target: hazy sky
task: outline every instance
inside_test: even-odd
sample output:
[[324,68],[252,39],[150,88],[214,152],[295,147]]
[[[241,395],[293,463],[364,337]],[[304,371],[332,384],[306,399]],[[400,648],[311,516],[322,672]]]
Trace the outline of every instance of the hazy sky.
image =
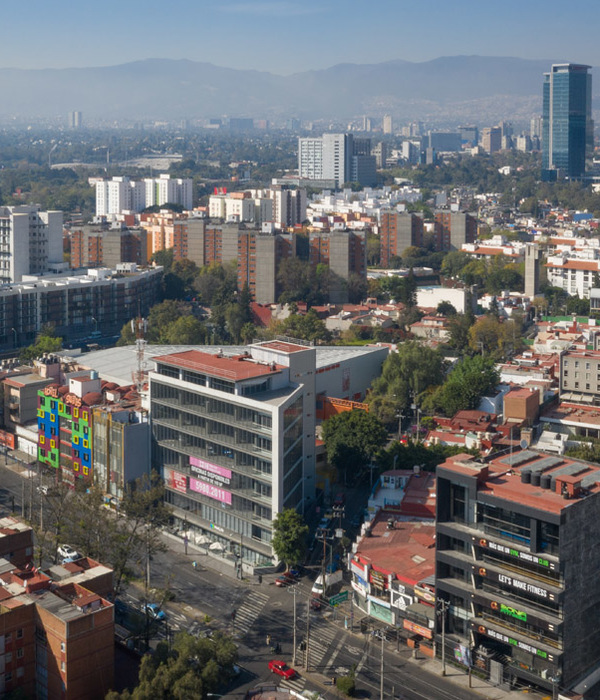
[[53,67],[57,68],[113,65],[148,58],[185,58],[235,68],[266,70],[281,74],[328,67],[341,62],[372,63],[395,59],[424,61],[441,56],[471,54],[566,60],[600,66],[600,43],[596,37],[600,18],[600,0],[452,0],[251,0],[100,0],[31,0],[27,3],[1,2],[0,25],[3,31],[0,46],[0,67],[34,68]]

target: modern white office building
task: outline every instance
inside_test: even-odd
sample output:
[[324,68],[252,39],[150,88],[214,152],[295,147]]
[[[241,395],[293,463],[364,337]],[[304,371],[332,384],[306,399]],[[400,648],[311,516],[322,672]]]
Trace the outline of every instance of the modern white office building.
[[209,544],[240,556],[245,569],[274,564],[275,560],[271,545],[273,520],[284,508],[294,508],[302,512],[315,504],[315,384],[316,348],[283,341],[270,341],[249,346],[246,351],[235,355],[215,354],[192,350],[153,357],[157,368],[149,374],[153,440],[153,461],[164,477],[167,501],[173,509],[175,523],[195,544]]
[[319,138],[299,138],[298,163],[299,177],[314,180],[332,181],[336,188],[341,188],[345,182],[355,181],[368,186],[375,184],[376,176],[375,157],[370,155],[370,139],[356,138],[351,134],[341,134],[327,133]]
[[22,205],[0,207],[0,283],[20,282],[24,275],[45,273],[53,266],[63,264],[62,234],[63,224],[63,213],[59,211],[41,211],[38,206]]

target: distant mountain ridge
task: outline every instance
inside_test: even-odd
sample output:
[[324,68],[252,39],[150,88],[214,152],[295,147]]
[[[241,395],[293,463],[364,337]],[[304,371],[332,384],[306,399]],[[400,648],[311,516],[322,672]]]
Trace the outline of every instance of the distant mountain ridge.
[[[0,118],[53,118],[74,110],[83,111],[86,122],[101,120],[173,120],[218,117],[222,115],[271,119],[293,116],[305,119],[344,119],[362,114],[378,117],[391,112],[396,119],[418,119],[449,122],[469,120],[486,121],[525,119],[541,111],[542,76],[556,60],[530,60],[515,58],[471,56],[442,57],[422,63],[397,60],[376,64],[340,64],[326,69],[281,76],[256,70],[237,70],[189,60],[149,59],[109,67],[29,70],[6,68],[0,70],[0,92],[6,97],[0,103]],[[594,96],[600,93],[596,86]]]

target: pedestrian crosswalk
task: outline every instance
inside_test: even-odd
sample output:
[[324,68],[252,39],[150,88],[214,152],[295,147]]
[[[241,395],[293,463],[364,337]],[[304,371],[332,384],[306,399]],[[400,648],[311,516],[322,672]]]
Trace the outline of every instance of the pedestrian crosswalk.
[[329,665],[333,665],[334,659],[329,658],[332,644],[336,636],[336,629],[328,624],[320,624],[314,626],[310,633],[309,652],[309,658],[310,668],[321,672],[325,672]]
[[303,691],[306,684],[306,679],[300,676],[299,676],[292,680],[283,679],[279,682],[279,686],[285,688],[292,690],[299,694]]
[[242,604],[237,608],[235,618],[235,633],[240,636],[249,632],[253,624],[261,612],[269,598],[266,594],[256,591],[251,591]]

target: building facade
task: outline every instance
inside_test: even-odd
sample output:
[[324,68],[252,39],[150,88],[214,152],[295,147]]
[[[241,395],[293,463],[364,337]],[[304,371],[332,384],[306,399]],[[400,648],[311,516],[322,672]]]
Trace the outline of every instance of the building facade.
[[247,352],[237,356],[213,355],[193,350],[154,358],[156,369],[149,374],[153,440],[153,463],[163,473],[166,489],[166,499],[173,508],[176,523],[194,542],[220,544],[225,551],[238,553],[243,564],[251,568],[275,562],[271,545],[273,520],[284,507],[303,511],[314,502],[315,476],[315,349],[277,340],[251,346]]
[[575,64],[553,64],[549,73],[544,74],[543,91],[542,135],[542,179],[554,179],[558,177],[579,178],[585,174],[587,161],[593,149],[593,123],[591,115],[591,81],[590,66]]
[[315,232],[309,233],[309,258],[311,266],[315,268],[320,264],[326,264],[332,274],[329,289],[329,302],[334,303],[344,303],[348,301],[348,291],[347,284],[353,275],[365,280],[366,276],[366,231],[343,231]]
[[590,584],[600,572],[600,557],[596,552],[596,524],[600,511],[600,469],[591,464],[524,449],[483,463],[466,454],[454,456],[437,468],[436,592],[445,615],[446,653],[482,671],[498,685],[514,679],[550,690],[555,686],[566,689],[595,669],[600,641],[600,591]]
[[181,205],[184,210],[191,210],[193,206],[193,181],[189,178],[172,178],[167,174],[162,174],[157,178],[147,178],[142,181],[135,181],[126,176],[114,177],[110,180],[94,178],[93,183],[96,190],[96,216],[108,216],[121,213],[125,211],[140,212],[147,207],[156,205],[161,206],[168,203]]
[[20,282],[24,275],[41,274],[56,266],[61,266],[63,261],[62,242],[63,213],[59,211],[41,211],[38,206],[21,205],[0,207],[0,283],[9,283]]
[[407,248],[413,246],[423,246],[423,218],[417,214],[393,211],[383,211],[381,218],[380,245],[380,258],[382,267],[389,267],[393,257],[401,257]]
[[434,213],[435,225],[435,246],[437,251],[451,251],[460,250],[464,244],[472,243],[476,240],[477,234],[477,219],[471,215],[465,212],[443,211],[437,211]]
[[298,163],[299,177],[309,180],[323,180],[333,182],[336,188],[341,188],[345,182],[355,181],[366,186],[375,184],[376,176],[375,157],[370,155],[370,139],[356,138],[351,134],[333,134],[327,133],[319,138],[300,138],[298,144]]

